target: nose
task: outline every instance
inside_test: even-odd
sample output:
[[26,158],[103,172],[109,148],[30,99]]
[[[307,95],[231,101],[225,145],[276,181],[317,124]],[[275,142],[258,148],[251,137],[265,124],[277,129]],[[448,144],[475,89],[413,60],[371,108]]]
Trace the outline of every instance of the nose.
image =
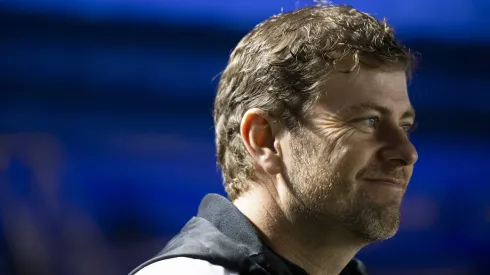
[[386,162],[392,163],[396,166],[409,166],[414,165],[418,158],[418,154],[414,146],[405,132],[401,130],[391,131],[383,137],[384,143],[385,145],[381,148],[380,153],[380,157]]

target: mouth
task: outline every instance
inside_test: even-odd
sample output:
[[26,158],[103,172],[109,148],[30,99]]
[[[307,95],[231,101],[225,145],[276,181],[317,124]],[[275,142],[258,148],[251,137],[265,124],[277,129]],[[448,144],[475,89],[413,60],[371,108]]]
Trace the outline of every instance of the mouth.
[[364,181],[365,181],[372,184],[376,184],[385,185],[385,186],[399,189],[405,189],[405,185],[403,180],[398,179],[394,178],[365,178]]

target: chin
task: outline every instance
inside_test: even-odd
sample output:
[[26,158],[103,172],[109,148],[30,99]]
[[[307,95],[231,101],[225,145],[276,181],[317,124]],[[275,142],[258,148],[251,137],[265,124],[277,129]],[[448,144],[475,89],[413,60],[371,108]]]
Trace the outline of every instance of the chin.
[[399,227],[399,219],[394,220],[380,222],[376,222],[369,227],[371,228],[365,228],[368,229],[365,233],[367,238],[372,240],[373,241],[381,241],[389,239],[395,236],[398,231]]
[[357,234],[359,237],[367,243],[371,243],[383,241],[387,240],[395,236],[398,231],[398,227],[394,230],[388,231],[374,231],[370,230],[358,231]]
[[396,226],[396,228],[394,228],[390,231],[386,232],[382,232],[379,237],[379,239],[380,241],[389,239],[395,236],[398,231],[399,227],[400,226]]
[[391,206],[393,207],[367,207],[361,210],[356,219],[350,224],[352,229],[360,235],[361,237],[369,242],[383,241],[392,238],[398,232],[400,224],[400,211],[399,207]]

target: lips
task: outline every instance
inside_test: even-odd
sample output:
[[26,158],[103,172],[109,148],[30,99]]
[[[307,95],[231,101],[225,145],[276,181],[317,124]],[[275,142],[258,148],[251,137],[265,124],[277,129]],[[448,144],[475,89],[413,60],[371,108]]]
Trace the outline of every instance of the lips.
[[373,165],[363,169],[357,174],[356,179],[363,181],[367,183],[379,184],[384,185],[406,189],[410,177],[407,170],[402,167],[396,169],[392,169],[388,170],[378,165]]
[[404,180],[396,178],[383,178],[379,177],[381,178],[365,178],[364,180],[368,182],[380,184],[392,185],[392,186],[401,188],[405,188],[406,185]]

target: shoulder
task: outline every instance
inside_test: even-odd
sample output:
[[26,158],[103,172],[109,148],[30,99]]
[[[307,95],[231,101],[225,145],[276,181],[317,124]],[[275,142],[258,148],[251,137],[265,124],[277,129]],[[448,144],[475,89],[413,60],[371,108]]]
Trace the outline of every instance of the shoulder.
[[238,273],[229,271],[223,267],[218,265],[214,265],[204,260],[195,259],[183,257],[179,257],[175,258],[167,259],[155,262],[143,268],[134,275],[170,275],[174,274],[185,275],[238,275]]

